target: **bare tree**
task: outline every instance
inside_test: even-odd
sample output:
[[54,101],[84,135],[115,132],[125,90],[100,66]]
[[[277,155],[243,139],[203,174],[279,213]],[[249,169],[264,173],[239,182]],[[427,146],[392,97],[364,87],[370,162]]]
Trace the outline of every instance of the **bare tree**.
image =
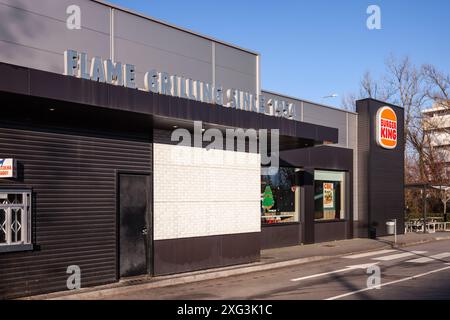
[[[450,141],[450,130],[449,126],[450,122],[446,117],[439,117],[425,118],[423,119],[423,126],[426,134],[427,142],[427,169],[431,179],[442,184],[447,184],[450,182],[448,161],[449,162],[450,151],[435,145],[433,142],[447,136]],[[422,72],[426,85],[426,95],[429,100],[433,102],[435,108],[440,109],[445,115],[450,107],[450,75],[442,72],[432,65],[427,64],[422,67]]]
[[370,98],[387,101],[387,97],[384,89],[380,87],[379,82],[381,83],[383,82],[374,80],[371,73],[368,71],[366,71],[360,81],[359,85],[360,87],[358,95],[350,93],[346,95],[342,98],[341,103],[344,109],[354,111],[356,108],[356,100],[367,98]]
[[[442,138],[442,133],[447,132],[450,145],[450,118],[447,125],[441,121],[448,121],[444,117],[429,117],[423,110],[433,105],[445,110],[450,108],[450,75],[439,70],[434,66],[429,64],[418,67],[407,57],[399,59],[391,55],[385,62],[385,74],[379,79],[375,80],[369,72],[365,72],[360,82],[360,88],[358,94],[350,94],[344,97],[342,103],[346,109],[354,109],[356,99],[371,98],[388,102],[404,108],[405,122],[405,129],[404,136],[406,144],[405,161],[405,182],[412,182],[429,183],[441,186],[450,184],[450,149],[441,148],[436,141]],[[434,197],[447,204],[450,191],[438,192]],[[416,194],[411,193],[407,199],[408,207],[414,206]]]
[[[427,64],[417,68],[407,56],[399,59],[391,55],[385,62],[385,74],[379,79],[374,79],[369,71],[365,72],[360,81],[358,93],[345,95],[341,103],[346,109],[355,110],[357,99],[372,98],[404,107],[405,123],[405,129],[404,136],[406,144],[405,161],[405,182],[428,183],[441,186],[450,184],[450,147],[448,149],[440,147],[437,141],[442,138],[442,133],[446,133],[450,145],[450,120],[443,117],[431,117],[422,111],[433,105],[441,109],[445,114],[445,109],[450,109],[450,75],[438,70],[435,66]],[[446,190],[445,192],[438,192],[435,198],[439,198],[446,205],[448,201],[450,191]],[[407,201],[410,205],[414,206],[416,194],[411,193]]]
[[377,82],[373,80],[371,73],[367,70],[364,74],[360,84],[361,85],[360,92],[360,96],[364,96],[368,98],[372,98],[377,99],[378,97],[378,84]]
[[[427,91],[425,85],[425,79],[422,70],[414,65],[408,57],[398,59],[391,55],[385,62],[385,74],[378,80],[374,80],[369,71],[365,72],[360,82],[360,87],[358,99],[367,98],[372,98],[388,102],[393,104],[403,106],[405,115],[405,128],[406,154],[415,154],[420,156],[417,158],[420,178],[423,181],[426,177],[424,153],[426,147],[426,139],[423,131],[421,111],[427,101]],[[349,95],[344,98],[343,103],[347,108],[351,103],[349,97],[353,97],[356,95]]]
[[433,65],[427,64],[422,67],[422,72],[428,85],[426,93],[429,98],[446,108],[450,108],[450,103],[449,105],[450,97],[450,75],[442,72],[436,69]]
[[356,100],[360,99],[355,95],[350,93],[350,94],[345,95],[341,100],[341,105],[344,110],[353,111],[353,113],[356,109]]
[[[410,61],[409,57],[398,59],[391,55],[386,61],[387,75],[385,76],[386,86],[388,93],[386,96],[388,101],[394,104],[402,106],[405,111],[405,132],[407,143],[410,138],[409,134],[415,134],[415,132],[409,132],[411,128],[410,124],[419,124],[421,118],[421,113],[427,97],[424,85],[424,76],[420,69],[419,69]],[[414,125],[412,129],[416,129],[418,127]]]

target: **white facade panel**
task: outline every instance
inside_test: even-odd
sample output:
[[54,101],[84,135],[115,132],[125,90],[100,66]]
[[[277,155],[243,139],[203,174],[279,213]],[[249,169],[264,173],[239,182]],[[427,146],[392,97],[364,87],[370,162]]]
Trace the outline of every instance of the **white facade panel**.
[[231,234],[257,232],[261,231],[260,212],[260,155],[256,154],[217,150],[211,150],[154,143],[154,239],[158,240]]
[[430,139],[429,142],[432,147],[445,146],[450,146],[450,135],[449,133],[445,131],[443,132],[435,131],[431,131],[428,138]]

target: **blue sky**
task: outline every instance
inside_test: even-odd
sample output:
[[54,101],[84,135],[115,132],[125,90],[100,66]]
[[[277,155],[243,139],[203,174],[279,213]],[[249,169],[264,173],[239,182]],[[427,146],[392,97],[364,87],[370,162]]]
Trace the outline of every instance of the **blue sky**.
[[[110,0],[110,2],[206,35],[259,52],[261,56],[262,88],[290,95],[337,106],[341,105],[341,97],[348,93],[357,92],[360,79],[365,71],[371,71],[375,77],[383,72],[385,59],[391,55],[399,57],[407,55],[417,64],[432,63],[446,73],[450,73],[450,0],[340,0],[280,0],[276,1],[236,0],[216,1],[210,0]],[[381,7],[382,30],[367,30],[366,21],[369,15],[365,11],[372,3]],[[325,99],[321,97],[337,92],[339,98]]]

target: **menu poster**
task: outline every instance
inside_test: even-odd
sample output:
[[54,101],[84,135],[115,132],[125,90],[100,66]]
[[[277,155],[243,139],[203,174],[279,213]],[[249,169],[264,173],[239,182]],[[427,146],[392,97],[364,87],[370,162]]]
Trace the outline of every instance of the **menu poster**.
[[334,209],[334,184],[332,183],[323,183],[323,208],[326,209]]

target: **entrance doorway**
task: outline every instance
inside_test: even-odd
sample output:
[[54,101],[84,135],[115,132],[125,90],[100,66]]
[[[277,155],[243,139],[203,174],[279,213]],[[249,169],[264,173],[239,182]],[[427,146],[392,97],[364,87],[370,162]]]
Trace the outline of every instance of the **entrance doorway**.
[[151,274],[152,238],[153,233],[151,220],[151,189],[151,176],[148,174],[135,174],[121,173],[118,177],[119,186],[118,191],[119,224],[118,228],[119,232],[119,273],[120,277],[127,277],[147,274]]

